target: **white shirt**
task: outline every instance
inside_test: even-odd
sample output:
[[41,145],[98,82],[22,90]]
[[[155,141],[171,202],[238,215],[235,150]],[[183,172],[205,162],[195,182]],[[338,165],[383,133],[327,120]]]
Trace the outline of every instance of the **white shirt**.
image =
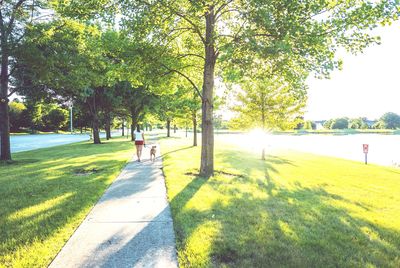
[[135,141],[143,141],[143,132],[139,132],[135,131],[134,133],[135,137]]

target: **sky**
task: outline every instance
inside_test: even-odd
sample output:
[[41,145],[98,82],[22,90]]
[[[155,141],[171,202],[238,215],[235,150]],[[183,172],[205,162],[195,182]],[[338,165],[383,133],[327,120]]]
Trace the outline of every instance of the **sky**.
[[324,79],[322,80],[311,77],[306,81],[309,87],[308,94],[308,99],[305,116],[306,120],[322,120],[346,116],[351,118],[356,117],[366,117],[369,119],[376,119],[388,112],[394,112],[400,115],[400,22],[398,21],[391,25],[374,30],[375,33],[381,37],[381,44],[368,47],[362,54],[354,55],[347,53],[343,53],[342,58],[343,62],[343,70],[338,70],[333,72],[330,79]]

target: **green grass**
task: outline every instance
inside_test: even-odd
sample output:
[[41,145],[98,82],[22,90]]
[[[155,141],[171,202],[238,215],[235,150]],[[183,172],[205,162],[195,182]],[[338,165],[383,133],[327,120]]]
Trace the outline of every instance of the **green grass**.
[[95,145],[85,142],[13,154],[15,162],[10,164],[0,163],[0,267],[46,267],[52,260],[103,193],[107,187],[112,182],[133,153],[133,145],[124,139],[116,139],[99,145]]
[[334,158],[290,151],[280,151],[270,152],[266,161],[259,160],[259,154],[245,152],[231,144],[223,143],[223,136],[217,138],[215,160],[217,173],[213,177],[206,179],[197,176],[199,163],[200,148],[192,148],[190,139],[161,139],[161,149],[164,156],[164,169],[176,236],[179,260],[181,267],[400,267],[400,170]]

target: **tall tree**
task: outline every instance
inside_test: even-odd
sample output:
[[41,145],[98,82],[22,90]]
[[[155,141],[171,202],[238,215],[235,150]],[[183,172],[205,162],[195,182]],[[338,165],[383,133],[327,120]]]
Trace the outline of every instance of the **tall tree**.
[[[302,1],[229,0],[225,1],[213,0],[186,1],[158,0],[153,1],[143,0],[123,0],[122,5],[124,27],[130,28],[141,33],[144,40],[164,46],[168,46],[174,42],[184,41],[190,45],[192,51],[176,57],[200,58],[203,62],[203,80],[201,93],[202,103],[202,145],[200,174],[207,177],[213,174],[214,166],[214,141],[212,120],[213,116],[214,78],[218,68],[218,64],[226,60],[239,64],[258,64],[253,58],[254,54],[266,60],[289,54],[295,55],[298,61],[307,69],[316,71],[325,76],[338,65],[338,61],[334,58],[337,46],[343,46],[349,50],[358,51],[377,40],[365,33],[365,29],[376,27],[378,23],[384,23],[397,15],[398,0],[369,1],[365,0],[331,1],[310,0],[306,2]],[[183,72],[164,65],[167,70],[173,70],[190,80],[189,76]]]
[[31,24],[37,19],[39,10],[46,7],[46,1],[39,0],[35,1],[23,0],[14,1],[8,0],[4,0],[0,2],[0,59],[1,63],[0,76],[0,143],[1,147],[0,154],[0,160],[11,160],[9,128],[9,114],[8,107],[9,97],[14,93],[13,89],[10,89],[10,80],[14,71],[14,64],[13,59],[15,51],[23,38],[25,34],[25,30],[28,24]]
[[131,138],[133,142],[133,133],[138,124],[142,121],[145,115],[149,108],[152,104],[157,98],[155,94],[150,91],[148,86],[133,87],[131,83],[127,81],[123,81],[115,85],[117,93],[123,97],[122,100],[122,104],[126,111],[127,115],[130,119],[131,123]]
[[26,31],[30,26],[47,21],[52,20],[55,14],[78,17],[87,19],[93,17],[94,14],[103,11],[109,10],[113,1],[107,0],[81,1],[70,1],[56,0],[52,1],[40,0],[0,0],[0,61],[1,63],[0,76],[0,139],[1,145],[0,160],[11,160],[10,144],[8,107],[9,97],[15,92],[14,88],[10,88],[10,81],[12,80],[15,68],[15,54],[18,47],[24,40]]
[[397,114],[392,112],[387,112],[389,113],[385,113],[379,120],[379,122],[382,128],[387,129],[395,129],[400,128],[400,115]]
[[87,20],[94,17],[98,14],[102,13],[106,14],[114,6],[112,0],[72,1],[56,0],[52,1],[40,0],[0,0],[0,60],[1,64],[0,75],[0,142],[1,146],[0,155],[0,160],[11,160],[9,129],[9,121],[8,106],[9,98],[16,90],[10,87],[10,83],[13,79],[14,71],[18,66],[15,62],[15,54],[19,49],[20,44],[25,41],[26,30],[37,23],[42,23],[46,21],[51,21],[54,17],[54,15],[63,16],[79,17]]
[[[245,80],[241,85],[241,89],[237,95],[237,101],[233,109],[237,114],[232,123],[239,128],[260,128],[264,134],[266,130],[279,129],[291,129],[298,124],[298,118],[303,112],[306,102],[306,87],[303,80],[299,81],[295,80],[289,81],[280,76],[273,75],[262,77],[251,77]],[[265,149],[263,146],[261,159],[265,160]]]

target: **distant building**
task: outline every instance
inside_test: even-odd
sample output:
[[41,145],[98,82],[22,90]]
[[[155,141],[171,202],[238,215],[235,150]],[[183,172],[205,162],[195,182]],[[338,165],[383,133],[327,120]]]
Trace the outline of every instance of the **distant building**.
[[314,121],[314,122],[316,126],[316,130],[320,130],[325,128],[324,127],[323,124],[327,121],[325,120],[320,120],[318,121]]

